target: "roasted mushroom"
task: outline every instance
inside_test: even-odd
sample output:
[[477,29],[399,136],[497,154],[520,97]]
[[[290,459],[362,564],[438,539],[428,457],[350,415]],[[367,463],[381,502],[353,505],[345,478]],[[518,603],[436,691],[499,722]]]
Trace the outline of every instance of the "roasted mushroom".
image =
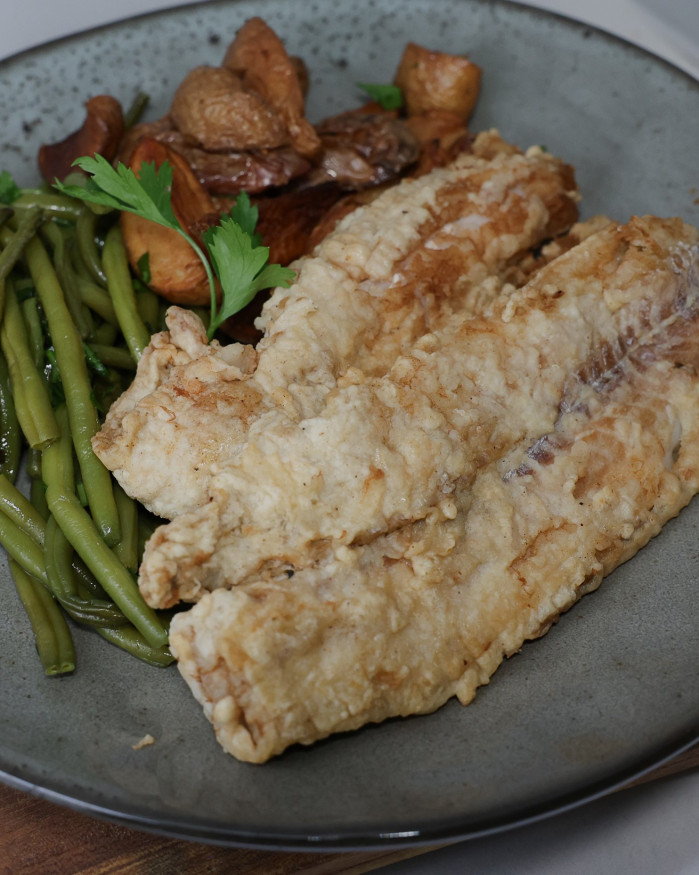
[[124,120],[122,107],[118,100],[108,95],[99,95],[89,99],[85,104],[86,117],[82,126],[62,141],[41,146],[38,158],[40,172],[47,182],[53,183],[57,178],[62,181],[76,169],[71,165],[79,157],[100,154],[110,161],[114,158],[124,131]]
[[419,141],[406,124],[389,113],[365,113],[350,111],[326,120],[317,127],[323,144],[323,151],[319,168],[310,175],[315,183],[323,179],[333,180],[347,190],[359,190],[381,184],[395,178],[417,161],[420,151]]
[[313,127],[305,117],[304,86],[299,74],[299,61],[289,56],[282,42],[273,30],[258,16],[247,21],[239,30],[224,57],[223,66],[240,76],[247,88],[260,94],[284,121],[295,149],[303,156],[313,157],[320,151],[321,143]]
[[190,144],[212,151],[235,151],[257,149],[271,149],[290,144],[291,137],[281,116],[259,93],[244,87],[242,78],[229,69],[221,67],[200,66],[191,71],[176,90],[173,100],[170,115],[176,127]]

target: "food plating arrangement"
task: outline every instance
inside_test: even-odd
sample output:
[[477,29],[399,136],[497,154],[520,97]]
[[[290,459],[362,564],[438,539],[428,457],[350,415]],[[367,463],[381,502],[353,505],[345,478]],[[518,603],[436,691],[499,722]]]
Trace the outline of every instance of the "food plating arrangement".
[[391,84],[360,83],[370,101],[313,125],[305,115],[308,70],[265,21],[252,17],[240,28],[218,66],[197,66],[180,82],[166,117],[144,122],[145,94],[127,111],[109,94],[91,96],[82,128],[39,151],[42,187],[20,189],[8,172],[1,175],[0,536],[47,675],[81,671],[70,631],[76,622],[154,666],[176,665],[228,753],[254,764],[370,722],[433,712],[454,696],[467,705],[500,665],[639,550],[699,492],[699,232],[679,217],[635,216],[621,225],[603,214],[580,220],[574,168],[540,144],[514,145],[493,129],[474,132],[469,125],[486,72],[469,59],[408,43]]

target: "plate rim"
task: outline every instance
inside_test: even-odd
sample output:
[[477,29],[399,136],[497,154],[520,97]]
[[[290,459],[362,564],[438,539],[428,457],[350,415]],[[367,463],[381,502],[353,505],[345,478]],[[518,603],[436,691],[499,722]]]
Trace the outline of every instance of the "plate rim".
[[[195,828],[170,815],[156,818],[141,814],[136,814],[85,799],[28,779],[7,769],[0,760],[0,781],[8,786],[97,819],[171,838],[182,838],[220,846],[279,851],[355,851],[424,846],[482,838],[541,821],[595,801],[638,780],[699,742],[699,724],[674,738],[645,751],[634,764],[580,788],[522,810],[522,814],[487,819],[479,826],[465,830],[458,826],[458,815],[449,820],[441,817],[442,828],[426,827],[408,831],[392,832],[375,827],[366,830],[353,827],[327,832],[254,830],[208,824]],[[210,8],[243,4],[247,0],[204,0],[143,12],[67,34],[26,48],[0,59],[0,74],[8,66],[73,42],[92,39],[116,29],[143,21],[196,12]],[[525,15],[547,21],[555,19],[572,30],[614,43],[667,68],[684,79],[699,92],[699,80],[688,71],[629,39],[598,26],[577,20],[563,13],[529,5],[518,0],[455,0],[465,5],[515,8]],[[331,5],[332,0],[316,0],[321,4]]]

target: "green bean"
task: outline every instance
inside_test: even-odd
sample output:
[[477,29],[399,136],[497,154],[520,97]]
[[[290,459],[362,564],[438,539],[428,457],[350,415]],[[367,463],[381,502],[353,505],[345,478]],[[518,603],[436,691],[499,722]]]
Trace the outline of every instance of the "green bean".
[[143,113],[147,107],[150,99],[147,93],[139,91],[124,115],[124,126],[127,131],[136,124],[140,119]]
[[43,546],[45,535],[45,522],[40,513],[38,513],[29,500],[12,483],[6,476],[0,473],[0,510],[38,544]]
[[53,413],[43,376],[39,372],[34,362],[33,354],[29,348],[25,324],[10,281],[8,281],[4,319],[0,328],[0,345],[8,363],[17,416],[23,432],[30,446],[34,448],[42,448],[57,438],[59,433],[57,422]]
[[75,474],[73,458],[73,449],[68,411],[64,403],[57,408],[55,413],[59,428],[59,438],[43,450],[41,461],[41,473],[46,489],[52,487],[57,490],[66,493],[72,493],[75,489]]
[[92,278],[100,285],[106,287],[107,280],[95,239],[96,233],[97,216],[90,210],[84,210],[78,218],[76,225],[77,245],[81,256]]
[[96,630],[104,639],[126,651],[141,660],[151,665],[159,667],[165,667],[171,664],[174,660],[172,653],[166,645],[156,648],[150,645],[144,637],[131,627],[122,627],[117,629],[100,628]]
[[94,600],[85,599],[78,596],[66,596],[58,599],[61,606],[73,621],[97,629],[107,628],[112,629],[123,628],[129,625],[128,621],[117,607],[108,601],[98,602]]
[[111,345],[91,342],[90,347],[93,352],[104,365],[115,368],[132,371],[135,367],[133,359],[131,355],[127,349]]
[[136,289],[136,302],[138,312],[143,322],[151,334],[159,330],[161,325],[160,310],[160,304],[162,299],[152,291],[144,286]]
[[134,579],[101,538],[91,519],[74,495],[66,495],[49,486],[47,490],[47,502],[62,531],[110,597],[153,647],[159,647],[167,641],[167,634],[155,612],[144,603]]
[[51,514],[46,523],[45,529],[44,558],[49,586],[52,593],[59,601],[64,597],[77,595],[78,589],[77,584],[73,576],[72,562],[73,548],[63,534],[55,518]]
[[78,555],[74,554],[72,562],[73,570],[78,584],[79,590],[84,596],[102,600],[106,600],[107,596],[103,588],[84,564]]
[[99,358],[90,344],[83,342],[83,349],[86,360],[88,366],[96,375],[104,377],[109,376],[109,369]]
[[114,492],[120,519],[122,539],[113,549],[116,555],[125,567],[135,575],[138,570],[139,563],[138,542],[138,508],[133,499],[128,496],[120,486],[116,486]]
[[28,210],[21,218],[16,231],[7,242],[0,256],[0,284],[5,281],[24,251],[29,241],[35,234],[43,219],[40,209],[35,207]]
[[95,286],[106,294],[105,289],[95,282],[83,259],[79,249],[76,236],[73,238],[69,247],[69,252],[72,268],[79,282],[85,281]]
[[38,238],[34,238],[26,248],[27,262],[44,310],[62,379],[73,442],[93,517],[100,533],[111,546],[120,540],[118,513],[112,490],[110,474],[92,450],[91,439],[99,428],[97,413],[92,402],[92,389],[89,381],[81,340],[72,322],[57,278],[45,249]]
[[41,479],[41,464],[42,450],[34,449],[29,448],[26,456],[25,467],[28,476],[33,479]]
[[93,327],[92,318],[90,312],[83,304],[78,287],[76,278],[71,268],[64,233],[55,223],[46,223],[42,229],[42,234],[49,242],[53,249],[53,258],[57,276],[65,297],[66,304],[69,310],[79,334],[84,339],[91,336]]
[[20,305],[26,329],[28,341],[34,363],[38,371],[42,371],[44,364],[44,339],[38,305],[36,297],[24,298]]
[[114,225],[109,231],[106,236],[103,254],[103,262],[108,282],[108,288],[123,335],[134,359],[137,363],[150,341],[150,334],[139,315],[136,303],[136,299],[120,228]]
[[107,346],[113,345],[117,342],[118,334],[116,327],[108,322],[104,322],[95,328],[92,339],[93,343],[99,344]]
[[48,581],[51,592],[71,618],[82,624],[113,627],[124,625],[127,621],[122,612],[110,601],[93,598],[80,583],[72,563],[73,547],[66,538],[55,519],[52,515],[46,524],[46,540],[44,554]]
[[24,189],[21,196],[12,203],[13,209],[21,213],[37,209],[54,217],[76,221],[86,211],[84,206],[79,201],[54,191],[49,191],[42,189]]
[[33,540],[31,536],[24,531],[4,513],[0,513],[0,542],[10,557],[16,561],[25,571],[45,585],[48,583],[44,562],[43,548]]
[[48,519],[49,513],[48,506],[46,501],[45,492],[45,487],[40,477],[31,479],[30,488],[30,499],[33,506],[37,512],[41,515],[44,520]]
[[4,355],[0,354],[0,472],[4,473],[13,484],[18,472],[22,449],[22,438],[14,402],[11,391],[9,371]]
[[114,326],[118,326],[118,322],[112,301],[107,291],[90,280],[83,277],[77,276],[77,286],[82,302],[104,320]]
[[34,634],[36,647],[45,673],[50,676],[69,673],[75,670],[75,652],[71,635],[65,620],[54,600],[41,584],[30,577],[17,563],[10,559],[9,564],[11,573],[16,589],[29,618]]

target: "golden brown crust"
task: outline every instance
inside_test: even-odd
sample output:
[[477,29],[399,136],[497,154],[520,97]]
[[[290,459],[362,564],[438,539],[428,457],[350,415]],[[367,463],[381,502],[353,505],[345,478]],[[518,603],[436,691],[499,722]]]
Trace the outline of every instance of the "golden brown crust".
[[[365,543],[332,548],[288,580],[282,575],[208,593],[194,608],[174,618],[170,639],[181,673],[202,705],[224,749],[244,760],[261,763],[295,743],[308,744],[327,735],[391,717],[430,712],[455,695],[466,705],[504,659],[517,651],[527,639],[542,635],[580,596],[598,586],[605,575],[632,556],[699,491],[699,234],[674,220],[635,219],[627,226],[601,232],[603,251],[620,259],[590,259],[597,238],[587,241],[587,282],[616,316],[623,343],[606,347],[603,366],[593,353],[590,367],[570,367],[554,425],[512,443],[501,457],[480,469],[473,480],[458,480],[450,494],[450,507],[433,508],[425,517]],[[576,249],[541,272],[539,282],[550,278],[551,305],[572,293]],[[494,307],[494,317],[508,325],[535,303],[532,287]],[[645,306],[627,313],[640,270],[649,286]],[[596,330],[583,313],[584,330]],[[634,328],[633,341],[623,326]]]
[[687,315],[687,284],[696,268],[699,234],[678,221],[646,218],[621,226],[611,225],[549,264],[523,289],[495,299],[490,310],[476,318],[461,314],[421,339],[381,377],[372,377],[356,368],[346,373],[313,416],[294,421],[282,410],[271,408],[249,433],[245,445],[232,459],[218,458],[207,504],[159,529],[145,551],[139,577],[143,594],[154,605],[166,606],[175,598],[200,598],[207,589],[233,586],[255,577],[273,577],[285,569],[309,568],[341,545],[367,544],[377,537],[437,512],[446,518],[454,511],[453,490],[468,487],[481,469],[505,456],[516,443],[529,437],[541,463],[553,449],[545,440],[561,413],[586,405],[591,387],[598,392],[625,378],[624,363],[661,357],[690,365],[695,324]]
[[[518,254],[540,244],[550,229],[549,203],[557,203],[562,194],[573,204],[578,198],[563,164],[549,155],[522,156],[491,132],[478,138],[475,155],[462,155],[454,165],[395,187],[368,205],[346,217],[314,254],[298,263],[299,277],[290,290],[278,289],[267,304],[258,325],[266,333],[253,355],[256,365],[236,382],[232,377],[221,388],[225,397],[258,398],[254,421],[259,421],[272,409],[295,421],[319,411],[339,380],[356,366],[371,374],[385,373],[401,350],[411,348],[414,340],[458,310],[480,309],[501,287],[500,274],[509,271]],[[205,349],[198,341],[202,327],[177,319],[182,328],[175,338],[161,339],[139,368],[133,385],[109,415],[95,446],[97,452],[127,490],[161,516],[170,517],[208,501],[212,458],[208,451],[211,434],[227,429],[232,438],[222,443],[220,459],[239,453],[248,430],[235,418],[238,401],[221,403],[219,421],[202,429],[196,398],[178,393],[177,384],[190,373],[230,372],[218,345]],[[450,247],[450,276],[459,275],[459,281],[447,296],[435,286],[431,274],[404,273],[405,264],[416,270],[418,251],[426,256],[446,242]],[[154,443],[150,422],[165,408],[173,414],[168,427],[176,436],[177,466]],[[472,229],[465,223],[450,230],[449,223],[461,210],[476,217]],[[461,200],[441,194],[462,179],[473,181],[459,186]],[[522,201],[515,223],[505,215],[511,205]],[[182,469],[190,482],[178,500]],[[484,159],[478,153],[481,143],[495,157]],[[157,461],[146,471],[143,461],[149,457]],[[173,355],[181,366],[176,371],[170,367]],[[199,485],[195,487],[193,473],[196,466]],[[122,443],[122,434],[129,433],[128,445]],[[202,453],[207,465],[200,467]]]

